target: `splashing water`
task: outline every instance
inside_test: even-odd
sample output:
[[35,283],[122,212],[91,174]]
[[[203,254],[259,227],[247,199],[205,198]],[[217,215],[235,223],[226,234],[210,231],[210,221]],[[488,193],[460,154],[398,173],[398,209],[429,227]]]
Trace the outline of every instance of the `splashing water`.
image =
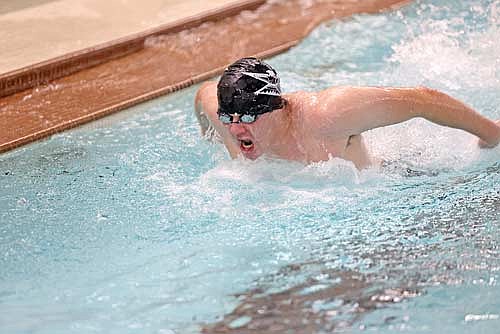
[[[109,333],[276,332],[312,333],[336,330],[354,332],[367,330],[416,332],[495,333],[498,328],[500,255],[498,251],[500,216],[500,149],[478,150],[474,137],[419,120],[372,131],[365,136],[373,154],[393,163],[385,167],[358,171],[348,162],[336,159],[307,166],[292,162],[263,159],[255,161],[231,160],[221,145],[202,140],[193,112],[194,87],[0,157],[0,328],[9,333]],[[499,2],[475,0],[461,3],[442,1],[419,1],[393,13],[355,16],[352,20],[323,24],[296,48],[269,61],[281,73],[284,91],[321,89],[333,85],[427,85],[457,97],[492,119],[500,118]]]

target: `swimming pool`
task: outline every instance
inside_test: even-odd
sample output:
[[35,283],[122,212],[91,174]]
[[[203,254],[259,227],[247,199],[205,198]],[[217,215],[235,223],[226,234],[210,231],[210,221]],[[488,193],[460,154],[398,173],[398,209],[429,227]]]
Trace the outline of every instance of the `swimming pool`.
[[[337,159],[308,166],[265,158],[257,161],[229,160],[223,146],[201,140],[193,111],[195,86],[84,127],[0,156],[0,328],[7,333],[103,333],[282,332],[287,328],[296,333],[340,331],[415,332],[496,333],[500,319],[499,255],[500,199],[500,148],[479,151],[472,136],[417,120],[367,133],[367,143],[374,154],[394,163],[387,167],[357,171],[351,164]],[[298,47],[269,61],[281,74],[284,91],[321,89],[333,85],[426,85],[456,96],[491,118],[500,118],[499,2],[478,0],[460,4],[451,1],[421,1],[390,14],[357,16],[351,20],[321,25]]]

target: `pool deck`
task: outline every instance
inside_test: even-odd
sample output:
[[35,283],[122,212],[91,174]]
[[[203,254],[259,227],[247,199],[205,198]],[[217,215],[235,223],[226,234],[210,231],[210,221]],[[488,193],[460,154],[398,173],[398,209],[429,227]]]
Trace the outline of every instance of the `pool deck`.
[[0,153],[121,110],[158,96],[172,92],[217,75],[230,63],[238,58],[251,55],[265,57],[284,51],[295,45],[320,23],[329,19],[346,17],[356,13],[371,13],[401,5],[407,2],[399,0],[369,0],[305,1],[295,0],[266,2],[261,0],[238,1],[216,0],[212,1],[130,0],[125,2],[118,0],[107,1],[105,5],[96,0],[73,0],[70,7],[62,0],[23,0],[0,5],[0,36],[3,44],[10,46],[0,51]]
[[9,48],[0,48],[0,74],[10,72],[25,67],[92,47],[168,24],[175,23],[180,20],[206,14],[211,11],[241,2],[233,0],[145,0],[141,1],[135,0],[124,1],[120,0],[17,0],[0,2],[0,40]]

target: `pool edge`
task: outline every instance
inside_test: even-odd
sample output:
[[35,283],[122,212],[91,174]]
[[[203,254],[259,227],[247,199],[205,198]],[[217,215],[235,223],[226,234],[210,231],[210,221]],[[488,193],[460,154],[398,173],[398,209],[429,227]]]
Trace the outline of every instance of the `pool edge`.
[[137,51],[144,47],[144,41],[148,38],[154,36],[175,33],[198,26],[206,22],[219,20],[226,17],[235,15],[244,10],[252,10],[265,3],[267,0],[242,0],[234,3],[215,8],[162,25],[96,45],[62,55],[54,58],[0,74],[0,98],[17,93],[21,91],[35,87],[88,68],[101,64]]
[[[0,153],[8,151],[65,130],[79,126],[86,123],[160,96],[171,93],[212,77],[221,72],[227,63],[202,71],[183,80],[178,80],[173,83],[164,85],[159,88],[150,90],[144,93],[132,95],[110,104],[101,106],[92,110],[85,108],[80,108],[78,115],[45,127],[40,124],[36,124],[25,115],[23,120],[22,109],[9,123],[9,119],[0,122],[0,129],[16,128],[14,136],[10,138],[2,138],[1,134],[7,131],[0,131]],[[319,24],[327,19],[342,18],[358,13],[376,12],[402,7],[411,1],[405,0],[375,0],[370,3],[384,4],[384,6],[366,7],[359,5],[355,9],[351,8],[339,14],[334,14],[319,16],[310,21],[295,38],[258,52],[250,52],[245,54],[266,58],[285,51],[297,44]],[[217,11],[209,14],[209,18],[197,18],[192,23],[182,23],[189,26],[196,27],[207,21],[224,19],[229,11],[234,16],[250,7],[257,8],[263,5],[267,1],[243,1],[233,5],[225,11]],[[143,44],[135,50],[122,55],[114,56],[99,64],[89,66],[93,67],[105,65],[117,58],[124,58],[135,55],[144,46],[144,42],[148,37],[162,35],[166,31],[166,27],[153,29],[125,39],[131,44],[139,42]],[[0,98],[0,114],[16,114],[16,110],[9,112],[9,102],[14,101],[14,109],[16,103],[23,104],[27,97],[31,98],[33,91],[27,90]],[[190,29],[182,26],[168,28],[178,31],[173,34]],[[87,69],[83,69],[62,78],[74,77]],[[17,129],[17,124],[22,125],[26,128],[24,132]],[[29,106],[24,106],[24,111],[31,110]],[[118,46],[126,45],[120,39]],[[86,96],[81,96],[76,98],[83,101]],[[54,92],[52,97],[57,97],[58,92]],[[40,115],[47,111],[40,109]],[[106,45],[100,50],[105,50]],[[59,112],[65,108],[59,108]],[[39,118],[44,119],[43,115]]]

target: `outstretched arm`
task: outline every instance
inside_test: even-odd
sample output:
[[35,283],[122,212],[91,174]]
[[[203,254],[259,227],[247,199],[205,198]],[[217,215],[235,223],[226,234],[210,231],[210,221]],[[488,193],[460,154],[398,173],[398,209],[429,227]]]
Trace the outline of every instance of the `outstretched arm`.
[[231,136],[228,131],[218,119],[217,112],[218,105],[217,98],[217,87],[215,82],[205,82],[199,89],[195,98],[195,114],[200,125],[202,135],[210,139],[214,138],[221,139],[225,145],[232,158],[236,158],[240,151],[238,145]]
[[374,128],[400,123],[415,117],[421,117],[435,123],[445,126],[464,130],[475,135],[480,138],[480,147],[495,147],[500,141],[500,124],[486,118],[461,102],[441,92],[424,87],[414,88],[347,87],[321,92],[320,93],[319,99],[325,101],[328,108],[324,108],[325,130],[340,133],[344,135],[355,135]]
[[212,83],[209,82],[202,85],[198,90],[195,99],[195,114],[199,123],[202,136],[206,136],[208,137],[207,133],[212,125],[207,115],[209,112],[209,108],[214,106],[207,106],[214,103],[211,101],[214,97],[210,97],[212,88]]

